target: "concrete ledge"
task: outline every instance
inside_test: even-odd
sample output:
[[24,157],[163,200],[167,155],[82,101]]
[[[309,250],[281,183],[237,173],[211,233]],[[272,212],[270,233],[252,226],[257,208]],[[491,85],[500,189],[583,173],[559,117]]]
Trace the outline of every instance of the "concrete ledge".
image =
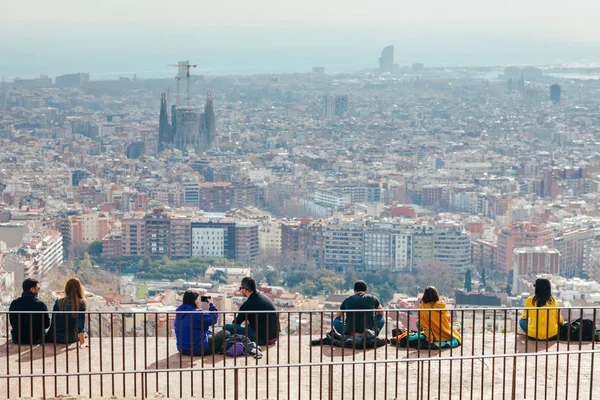
[[[275,399],[342,398],[404,399],[456,397],[471,398],[510,398],[514,390],[516,398],[531,398],[535,392],[542,398],[564,398],[575,398],[600,398],[600,356],[590,352],[600,349],[597,343],[569,344],[562,342],[537,342],[529,341],[522,336],[485,333],[473,337],[466,335],[462,347],[439,351],[400,349],[390,345],[373,350],[345,349],[328,346],[311,347],[309,335],[284,337],[275,345],[264,349],[263,359],[217,355],[200,358],[182,356],[176,351],[174,339],[158,338],[90,338],[90,349],[80,350],[75,344],[54,346],[22,346],[20,354],[15,344],[0,346],[0,376],[11,376],[0,380],[0,398],[51,398],[64,395],[98,398],[120,397],[125,398],[157,397],[188,398],[233,398],[237,394],[241,398]],[[567,350],[589,352],[584,354],[550,355],[546,353]],[[48,374],[63,373],[68,376],[24,377],[23,374]],[[491,354],[519,355],[493,359],[480,357]],[[302,364],[336,362],[340,365],[298,366]],[[452,357],[452,360],[419,360],[431,358]],[[477,356],[467,360],[456,360],[461,356]],[[115,375],[98,375],[108,371],[115,371]],[[368,362],[352,366],[351,361]],[[179,368],[190,369],[182,372],[170,370]],[[592,381],[592,368],[597,370]],[[136,373],[123,373],[123,371],[141,371]],[[387,364],[382,360],[395,360]],[[86,375],[77,377],[78,372]]]

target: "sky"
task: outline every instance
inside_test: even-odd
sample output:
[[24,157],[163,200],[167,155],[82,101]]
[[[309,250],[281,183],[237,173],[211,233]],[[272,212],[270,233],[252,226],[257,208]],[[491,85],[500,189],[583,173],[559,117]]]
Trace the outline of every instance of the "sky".
[[306,0],[300,1],[248,0],[182,0],[169,2],[153,0],[56,0],[5,0],[0,7],[0,74],[8,76],[46,74],[52,75],[80,71],[99,73],[141,72],[168,73],[167,64],[186,58],[196,62],[206,74],[306,71],[317,64],[336,72],[376,67],[381,48],[389,44],[395,45],[397,62],[404,66],[418,61],[431,65],[472,65],[547,64],[600,58],[600,24],[596,23],[600,12],[600,2],[588,0],[572,0],[567,3],[554,0],[507,0],[496,2],[468,0],[448,1],[436,0],[414,1],[372,0]]

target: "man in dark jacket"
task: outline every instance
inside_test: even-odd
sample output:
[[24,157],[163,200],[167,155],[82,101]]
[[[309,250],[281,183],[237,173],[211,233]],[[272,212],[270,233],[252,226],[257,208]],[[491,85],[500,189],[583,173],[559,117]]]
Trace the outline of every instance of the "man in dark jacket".
[[241,334],[247,336],[250,340],[255,341],[260,345],[274,344],[278,338],[280,330],[279,318],[277,313],[254,313],[250,311],[275,311],[276,309],[271,299],[256,289],[256,281],[250,277],[244,277],[241,283],[240,291],[247,300],[242,304],[236,317],[232,324],[226,324],[225,329],[234,334]]
[[[27,278],[22,284],[23,292],[20,298],[15,299],[11,304],[9,308],[10,314],[11,334],[13,343],[28,344],[37,344],[42,342],[42,338],[46,330],[50,325],[50,321],[47,306],[37,298],[40,288],[39,281]],[[27,313],[27,311],[39,311],[43,313]]]
[[339,310],[366,310],[363,312],[345,312],[346,321],[342,321],[344,314],[342,311],[335,314],[335,318],[333,322],[335,330],[342,335],[351,335],[362,334],[367,330],[372,330],[378,334],[382,329],[385,322],[384,313],[381,305],[377,297],[368,293],[366,281],[359,280],[354,283],[354,295],[350,296],[343,301]]

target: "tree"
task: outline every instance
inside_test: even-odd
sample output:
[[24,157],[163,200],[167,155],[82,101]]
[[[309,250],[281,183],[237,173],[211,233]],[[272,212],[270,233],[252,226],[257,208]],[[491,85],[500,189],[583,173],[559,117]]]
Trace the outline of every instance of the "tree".
[[456,274],[448,264],[437,262],[420,268],[418,272],[417,280],[421,288],[424,288],[428,286],[435,286],[440,294],[447,296],[452,295],[455,289],[460,286],[460,281],[457,277]]
[[379,299],[382,304],[386,304],[393,299],[394,289],[389,285],[391,284],[386,283],[376,288],[377,294],[379,295]]
[[485,288],[485,287],[487,284],[486,280],[487,278],[486,269],[484,268],[482,268],[480,272],[480,287]]
[[509,284],[507,284],[506,288],[506,292],[509,296],[512,295],[512,286],[509,282]]
[[68,253],[69,259],[81,259],[88,248],[88,247],[89,246],[84,243],[71,243],[69,247]]
[[468,268],[465,274],[465,282],[464,287],[466,292],[472,292],[472,283],[471,270],[469,269]]
[[344,290],[351,289],[352,289],[354,284],[357,279],[354,270],[348,269],[346,272],[344,279]]
[[227,276],[224,271],[218,270],[214,272],[210,279],[215,282],[220,283],[227,283]]
[[80,265],[80,269],[84,272],[88,272],[92,270],[93,267],[89,253],[86,252],[83,257],[83,259]]
[[87,252],[91,257],[98,258],[102,256],[102,254],[103,246],[102,241],[94,241],[88,246],[87,251]]

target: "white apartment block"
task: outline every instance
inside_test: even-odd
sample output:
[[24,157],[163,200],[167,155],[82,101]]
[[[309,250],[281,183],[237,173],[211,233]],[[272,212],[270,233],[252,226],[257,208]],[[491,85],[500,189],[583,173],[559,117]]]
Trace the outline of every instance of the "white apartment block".
[[351,203],[351,195],[347,193],[342,193],[337,191],[321,190],[316,190],[314,196],[314,201],[317,203],[328,207],[337,208]]
[[52,231],[42,239],[42,244],[40,251],[42,255],[43,265],[43,270],[42,274],[46,274],[53,268],[63,263],[63,244],[62,235],[56,231]]
[[364,264],[366,269],[373,270],[392,268],[396,270],[414,270],[437,263],[443,263],[455,268],[462,269],[470,267],[471,258],[470,236],[460,224],[449,221],[440,221],[433,224],[411,225],[383,223],[378,223],[365,227],[364,244]]
[[225,230],[222,228],[194,228],[192,230],[192,257],[225,257]]
[[259,248],[264,251],[268,252],[279,253],[281,252],[281,223],[276,220],[272,220],[268,222],[261,224],[258,232]]
[[73,243],[77,243],[81,242],[86,243],[90,243],[97,240],[102,240],[99,236],[99,218],[97,213],[87,213],[70,217],[71,223],[71,239]]

